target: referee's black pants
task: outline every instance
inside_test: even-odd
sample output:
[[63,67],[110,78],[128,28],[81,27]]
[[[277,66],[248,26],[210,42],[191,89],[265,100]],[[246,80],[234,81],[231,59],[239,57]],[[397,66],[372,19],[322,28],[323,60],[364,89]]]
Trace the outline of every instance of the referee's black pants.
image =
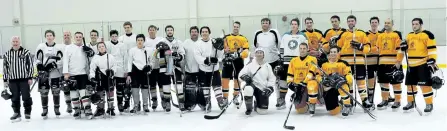
[[22,97],[23,105],[25,110],[25,114],[30,114],[31,112],[33,102],[30,94],[30,86],[28,83],[28,79],[21,79],[17,80],[9,80],[9,88],[12,94],[12,100],[11,98],[12,104],[12,106],[14,113],[19,113],[20,115],[20,108],[21,106],[20,101],[20,97]]

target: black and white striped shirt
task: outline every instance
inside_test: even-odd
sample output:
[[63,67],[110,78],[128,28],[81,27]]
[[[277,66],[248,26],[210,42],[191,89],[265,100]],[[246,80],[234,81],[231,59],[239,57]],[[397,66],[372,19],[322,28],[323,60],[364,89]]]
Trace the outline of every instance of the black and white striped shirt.
[[21,47],[17,50],[11,49],[5,53],[3,60],[3,79],[5,83],[8,80],[30,79],[32,79],[34,69],[33,66],[32,61],[32,57],[30,54],[29,50],[26,49],[22,47]]

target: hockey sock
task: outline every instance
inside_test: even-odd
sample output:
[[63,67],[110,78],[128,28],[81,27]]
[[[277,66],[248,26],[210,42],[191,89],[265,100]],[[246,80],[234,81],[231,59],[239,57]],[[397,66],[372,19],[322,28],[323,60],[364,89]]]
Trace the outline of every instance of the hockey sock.
[[318,100],[318,90],[319,86],[317,82],[314,80],[310,80],[309,82],[308,80],[307,87],[308,95],[309,99],[309,103],[312,104],[316,104],[316,103]]
[[67,105],[71,105],[71,99],[70,95],[71,95],[70,91],[64,91],[64,94],[65,102]]
[[365,80],[357,80],[358,91],[360,95],[361,100],[363,101],[367,98],[368,94],[367,96],[366,85],[365,86],[366,82]]
[[135,108],[136,107],[139,105],[140,101],[140,88],[132,88],[132,94]]
[[[342,100],[344,105],[351,105],[351,100],[349,96],[341,89],[338,89],[338,91]],[[349,86],[345,84],[342,86],[343,89],[344,90],[346,91],[349,90]]]
[[240,92],[239,81],[237,79],[233,79],[233,84],[234,86],[233,91],[234,89],[233,96],[237,96]]
[[181,101],[182,103],[184,100],[184,93],[182,84],[178,84],[176,85],[177,89],[177,92],[178,96],[177,96],[180,101],[179,102]]
[[382,83],[380,84],[381,88],[381,92],[382,100],[383,100],[387,101],[389,97],[389,84],[388,83],[384,84],[386,83]]
[[152,99],[151,97],[152,101],[158,100],[157,99],[157,90],[155,86],[154,87],[150,87],[150,92]]
[[60,89],[58,88],[53,88],[52,90],[53,100],[54,106],[55,108],[59,108],[60,106]]
[[39,89],[41,96],[41,100],[42,108],[44,109],[48,109],[48,100],[49,102],[48,98],[49,90],[47,89],[41,89],[40,91]]
[[171,97],[171,85],[163,85],[163,90],[162,88],[163,93],[163,97],[162,98],[170,99]]
[[222,96],[223,98],[222,91],[222,87],[218,86],[214,86],[213,88],[215,96],[219,103],[221,103],[223,99]]
[[401,84],[393,84],[392,87],[393,85],[393,89],[395,97],[395,102],[400,102],[401,98],[402,91],[401,86]]
[[117,101],[118,105],[123,105],[123,100],[124,92],[123,94],[124,90],[124,83],[117,83],[116,86],[116,91]]
[[143,104],[144,107],[148,106],[149,94],[149,89],[141,89],[142,98]]
[[79,97],[79,93],[77,92],[79,91],[74,90],[70,91],[70,93],[71,102],[72,102],[74,108],[80,109],[80,102],[81,104]]
[[422,90],[422,91],[424,98],[426,104],[433,104],[433,90],[431,86],[421,86]]
[[86,89],[80,89],[79,91],[79,95],[81,99],[82,104],[84,107],[85,112],[88,113],[92,113],[90,106],[91,108],[91,106],[89,98],[90,96],[87,94]]
[[[222,78],[222,88],[223,96],[224,98],[228,98],[229,90],[229,78]],[[234,90],[236,87],[235,85]]]
[[416,85],[407,85],[407,101],[409,102],[413,102],[414,100],[413,94],[416,95],[417,94],[417,90]]
[[114,91],[110,91],[106,94],[108,95],[107,101],[108,99],[108,108],[114,108]]
[[368,80],[367,89],[368,97],[371,101],[372,103],[373,101],[373,97],[375,93],[375,86],[374,88],[375,80],[377,79],[373,78],[369,78]]
[[[210,96],[210,87],[201,87],[203,91],[203,94],[206,101]],[[206,104],[208,104],[207,102]]]
[[279,83],[280,88],[279,93],[280,91],[279,98],[285,98],[286,95],[288,91],[288,87],[286,81],[284,80],[280,80]]

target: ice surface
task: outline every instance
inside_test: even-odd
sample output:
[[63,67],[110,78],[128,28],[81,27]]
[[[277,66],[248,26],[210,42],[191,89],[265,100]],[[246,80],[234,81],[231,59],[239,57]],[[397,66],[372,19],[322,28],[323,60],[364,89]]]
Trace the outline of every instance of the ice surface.
[[[33,102],[34,102],[31,122],[25,122],[22,116],[22,122],[14,123],[10,123],[9,118],[13,113],[10,106],[12,102],[8,101],[0,100],[0,125],[1,131],[11,131],[15,130],[20,131],[103,131],[101,130],[113,131],[117,130],[122,131],[186,131],[278,131],[285,130],[282,126],[287,114],[288,109],[290,105],[289,97],[291,92],[288,93],[287,102],[287,108],[283,110],[276,110],[275,106],[277,97],[273,94],[270,100],[269,109],[269,114],[265,115],[259,115],[253,111],[252,116],[248,117],[244,116],[245,108],[244,104],[238,111],[233,104],[230,109],[218,119],[214,120],[207,120],[203,118],[204,113],[197,107],[194,112],[190,112],[183,115],[183,117],[179,117],[179,110],[174,108],[170,113],[163,113],[160,105],[157,112],[151,112],[147,115],[129,116],[117,116],[111,119],[77,120],[65,112],[66,106],[64,102],[63,93],[61,93],[61,110],[62,114],[59,119],[55,118],[52,106],[52,98],[50,94],[49,118],[45,121],[39,116],[42,110],[41,105],[40,96],[35,87],[32,92]],[[379,118],[374,122],[358,105],[355,114],[343,119],[338,116],[330,116],[323,106],[317,106],[316,115],[310,118],[308,114],[300,115],[292,111],[287,125],[297,126],[295,130],[306,131],[447,131],[447,103],[447,86],[438,91],[434,100],[434,109],[431,115],[427,116],[419,116],[416,110],[410,113],[403,113],[402,109],[397,112],[392,112],[390,107],[386,110],[375,110],[373,113]],[[420,88],[416,98],[417,103],[422,112],[425,107],[425,103],[422,96]],[[221,112],[216,104],[216,100],[212,97],[213,108],[210,115],[216,115]],[[375,102],[376,106],[381,100],[380,93],[380,88],[377,84],[376,91]],[[403,85],[402,103],[402,107],[406,105],[406,87]],[[446,77],[446,69],[444,73]]]

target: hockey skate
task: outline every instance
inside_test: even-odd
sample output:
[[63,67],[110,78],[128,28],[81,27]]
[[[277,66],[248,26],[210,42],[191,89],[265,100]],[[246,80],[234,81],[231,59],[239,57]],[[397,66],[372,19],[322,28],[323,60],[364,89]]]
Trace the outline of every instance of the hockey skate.
[[426,108],[424,109],[425,115],[430,115],[433,109],[433,104],[426,104]]
[[400,102],[394,102],[392,106],[391,105],[392,111],[396,112],[394,111],[397,111],[400,107],[401,106]]
[[103,108],[97,108],[97,109],[94,114],[93,117],[94,118],[103,117],[105,113],[105,112]]
[[19,122],[21,121],[21,117],[20,113],[14,113],[12,117],[10,117],[10,119],[12,123]]
[[84,113],[86,118],[89,119],[93,119],[94,115],[93,117],[93,113],[90,104],[88,107],[87,105],[84,109]]
[[152,101],[152,105],[151,105],[154,112],[158,106],[158,102],[157,98],[153,98],[151,99]]
[[131,110],[130,111],[131,115],[133,115],[138,114],[141,110],[141,109],[140,105],[135,105],[133,109]]
[[112,117],[116,115],[114,111],[114,108],[108,108],[106,112],[108,115]]
[[30,121],[31,117],[31,115],[29,114],[25,114],[25,121],[28,122]]
[[286,108],[285,98],[278,98],[277,101],[277,105],[276,103],[277,110],[281,110]]
[[61,114],[58,107],[55,107],[54,110],[56,117],[56,118],[60,118],[59,117]]
[[73,112],[72,104],[67,104],[67,107],[66,112],[70,114]]
[[407,105],[403,107],[403,111],[406,113],[411,112],[413,111],[415,107],[415,103],[413,102],[408,102],[408,104]]
[[389,101],[387,100],[383,100],[382,102],[377,105],[378,110],[385,110],[389,105]]
[[79,108],[75,107],[74,110],[75,110],[73,116],[74,117],[76,118],[74,119],[80,119],[81,117],[81,110]]
[[309,107],[308,106],[309,113],[311,117],[314,116],[315,112],[315,109],[316,105],[314,104],[310,104],[308,105]]
[[[363,107],[364,107],[368,110],[371,111],[375,110],[375,105],[372,103],[367,99],[366,99],[362,102],[363,104],[362,103]],[[367,112],[365,111],[364,111],[365,113]]]
[[43,109],[43,112],[41,114],[42,118],[45,120],[49,117],[47,116],[48,114],[48,109]]
[[170,99],[166,98],[163,98],[162,101],[162,106],[165,111],[166,112],[170,112],[171,110],[171,106]]
[[142,114],[147,115],[147,113],[151,112],[150,111],[148,105],[143,105],[143,109],[144,113]]
[[228,103],[228,100],[221,98],[223,97],[218,97],[220,98],[217,98],[219,108],[222,110],[225,108]]
[[[233,99],[233,102],[237,109],[239,109],[241,105],[240,104],[239,99],[235,98],[237,99]],[[236,97],[235,95],[234,97]],[[228,100],[227,101],[228,103]]]
[[345,118],[349,116],[349,115],[352,111],[351,112],[352,108],[352,105],[343,105],[342,113],[342,117]]
[[118,110],[120,115],[122,115],[124,111],[124,108],[122,104],[118,104]]

